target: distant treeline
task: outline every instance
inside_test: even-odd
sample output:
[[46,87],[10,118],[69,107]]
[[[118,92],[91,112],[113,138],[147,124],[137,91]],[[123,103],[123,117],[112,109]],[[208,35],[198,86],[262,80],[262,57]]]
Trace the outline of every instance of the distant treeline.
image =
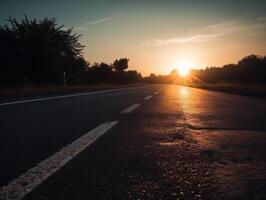
[[250,55],[240,60],[237,64],[229,64],[222,67],[208,67],[205,69],[195,70],[191,70],[190,75],[185,78],[179,76],[176,70],[174,70],[168,75],[158,75],[152,74],[146,78],[145,76],[145,81],[151,83],[171,83],[192,84],[190,85],[197,84],[223,84],[246,85],[266,85],[266,56]]
[[135,70],[125,70],[129,67],[128,66],[129,59],[125,58],[115,60],[113,64],[99,63],[101,64],[96,63],[92,64],[93,65],[88,64],[82,77],[82,82],[95,84],[96,83],[106,83],[125,84],[134,83],[138,82],[142,80],[142,75]]
[[174,70],[168,75],[157,75],[153,73],[150,74],[150,76],[144,77],[144,82],[155,84],[164,84],[177,83],[181,82],[179,81],[180,77],[178,75],[177,71],[175,70]]
[[125,58],[115,60],[113,64],[99,63],[95,63],[91,65],[83,58],[83,52],[84,46],[78,42],[80,35],[72,33],[72,29],[67,29],[63,26],[58,26],[55,19],[29,20],[26,16],[20,21],[10,17],[7,25],[0,26],[0,86],[13,86],[32,85],[65,84],[88,83],[116,83],[120,84],[137,82],[142,78],[141,74],[136,71],[127,71],[129,59]]
[[249,55],[240,60],[237,64],[229,64],[222,67],[210,67],[205,69],[199,70],[193,70],[191,73],[191,80],[193,83],[197,83],[220,84],[239,84],[246,85],[244,84],[251,85],[266,85],[266,56]]

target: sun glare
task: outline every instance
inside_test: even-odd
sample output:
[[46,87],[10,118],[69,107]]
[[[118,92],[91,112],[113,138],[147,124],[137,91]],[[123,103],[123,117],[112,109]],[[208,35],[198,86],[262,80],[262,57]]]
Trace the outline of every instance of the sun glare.
[[179,76],[186,77],[189,75],[190,71],[190,70],[192,66],[191,62],[187,59],[180,59],[178,63],[178,69],[177,67],[178,73],[181,75]]
[[179,67],[178,70],[178,74],[179,72],[180,76],[185,77],[189,75],[189,69],[185,67]]

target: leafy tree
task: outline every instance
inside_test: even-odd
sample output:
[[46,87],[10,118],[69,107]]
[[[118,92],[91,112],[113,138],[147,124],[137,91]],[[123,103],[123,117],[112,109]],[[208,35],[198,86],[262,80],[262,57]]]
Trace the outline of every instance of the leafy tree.
[[19,21],[11,16],[8,20],[8,24],[0,27],[0,86],[8,85],[9,86],[31,84],[29,85],[58,84],[64,84],[64,80],[68,84],[84,82],[87,83],[116,83],[123,84],[136,82],[141,80],[142,76],[136,71],[127,71],[129,59],[123,58],[115,60],[113,64],[99,63],[95,63],[91,65],[82,57],[84,46],[80,44],[78,40],[80,36],[72,33],[72,29],[67,29],[62,26],[58,26],[54,18],[51,19],[45,18],[41,20],[34,19],[30,21],[26,16]]
[[85,82],[90,83],[110,83],[112,82],[112,78],[113,70],[111,66],[105,63],[95,63],[93,64],[87,68],[86,74],[85,77]]
[[8,19],[9,25],[0,26],[0,63],[1,77],[0,84],[5,85],[34,84],[47,84],[62,83],[64,78],[64,72],[67,74],[69,81],[74,82],[84,69],[86,63],[82,57],[82,53],[84,46],[79,43],[78,40],[80,36],[72,33],[72,29],[65,29],[64,26],[58,26],[54,18],[51,19],[45,18],[41,20],[34,19],[30,21],[26,16],[20,21],[11,17]]
[[142,75],[135,70],[128,70],[130,71],[126,71],[125,74],[126,79],[127,83],[133,83],[141,81],[142,77]]
[[251,85],[253,84],[266,85],[266,66],[265,57],[254,55],[249,55],[240,60],[237,64],[229,64],[222,67],[213,67],[207,68],[203,70],[193,70],[193,77],[196,78],[194,82],[198,83],[225,84],[223,83],[236,84],[247,84]]
[[[92,84],[101,83],[106,83],[125,84],[138,82],[142,80],[142,75],[135,70],[131,70],[125,71],[121,69],[123,68],[118,68],[121,70],[113,70],[115,69],[113,64],[100,63],[95,63],[87,67],[85,74],[84,81],[88,83],[94,83]],[[120,66],[121,63],[125,62],[127,67],[128,67],[128,59],[120,59],[113,62],[116,63],[120,63],[115,66]]]
[[121,59],[116,59],[113,64],[114,68],[117,72],[122,72],[128,68],[128,65],[129,59],[125,58],[119,58]]

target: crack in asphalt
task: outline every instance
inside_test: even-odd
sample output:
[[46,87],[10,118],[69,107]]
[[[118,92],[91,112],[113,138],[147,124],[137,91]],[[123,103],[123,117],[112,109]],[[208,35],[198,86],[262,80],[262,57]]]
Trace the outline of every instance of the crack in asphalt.
[[265,132],[265,129],[259,128],[254,128],[252,129],[248,128],[244,129],[246,128],[230,127],[203,127],[197,126],[190,124],[180,124],[180,127],[188,128],[194,130],[209,130],[226,131],[250,131]]

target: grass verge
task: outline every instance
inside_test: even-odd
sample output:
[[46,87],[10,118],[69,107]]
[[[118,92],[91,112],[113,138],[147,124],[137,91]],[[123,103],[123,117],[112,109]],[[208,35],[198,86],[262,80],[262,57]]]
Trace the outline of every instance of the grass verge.
[[266,98],[266,86],[264,85],[241,85],[223,84],[206,84],[196,85],[190,84],[186,86],[192,87],[217,91],[235,94],[257,97],[262,98]]

